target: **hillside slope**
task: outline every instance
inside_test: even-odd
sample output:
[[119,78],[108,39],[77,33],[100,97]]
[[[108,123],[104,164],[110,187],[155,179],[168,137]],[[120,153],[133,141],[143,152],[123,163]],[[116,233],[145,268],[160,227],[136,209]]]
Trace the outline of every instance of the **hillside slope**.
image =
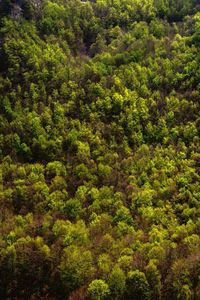
[[0,298],[22,300],[46,299],[51,300],[61,299],[80,300],[88,299],[105,300],[113,299],[136,300],[196,300],[200,299],[200,187],[199,183],[200,75],[200,8],[197,0],[100,0],[83,2],[78,0],[1,0],[0,5],[0,221]]

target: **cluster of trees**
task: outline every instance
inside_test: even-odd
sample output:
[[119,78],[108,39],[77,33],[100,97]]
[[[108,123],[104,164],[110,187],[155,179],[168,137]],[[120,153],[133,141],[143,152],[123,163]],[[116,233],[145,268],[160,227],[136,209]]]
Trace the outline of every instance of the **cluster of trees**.
[[200,300],[200,199],[199,176],[200,80],[200,17],[198,0],[102,0],[82,2],[78,0],[1,0],[0,5],[0,219],[0,293],[2,299],[58,299],[81,300],[87,299],[182,300]]

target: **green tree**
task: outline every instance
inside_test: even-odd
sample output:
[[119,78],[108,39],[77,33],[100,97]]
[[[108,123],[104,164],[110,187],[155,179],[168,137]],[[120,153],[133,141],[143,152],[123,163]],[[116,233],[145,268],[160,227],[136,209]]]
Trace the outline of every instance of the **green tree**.
[[104,281],[100,279],[96,279],[91,282],[88,288],[88,292],[90,299],[97,300],[101,300],[105,299],[109,296],[110,292],[108,284]]
[[81,249],[81,247],[73,246],[73,245],[64,249],[64,253],[62,257],[60,266],[61,274],[61,278],[65,291],[67,295],[75,289],[80,287],[92,277],[94,272],[94,269],[92,261],[92,255],[90,251],[89,250]]
[[129,272],[126,283],[127,290],[126,291],[126,299],[148,300],[152,298],[151,297],[150,288],[144,273],[139,271],[140,270],[135,270],[137,271],[133,271]]
[[108,280],[109,286],[111,292],[111,296],[115,299],[120,299],[120,297],[124,294],[126,285],[126,279],[125,275],[123,271],[120,267],[116,265],[112,270],[112,272],[111,272]]

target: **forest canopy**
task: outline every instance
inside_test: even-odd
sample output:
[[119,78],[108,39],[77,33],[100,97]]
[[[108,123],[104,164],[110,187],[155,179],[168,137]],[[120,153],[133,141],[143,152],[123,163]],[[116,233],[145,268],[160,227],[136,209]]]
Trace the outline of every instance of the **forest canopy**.
[[199,0],[95,0],[91,1],[71,0],[0,0],[0,233],[0,296],[2,300],[39,300],[121,300],[200,300],[200,154],[199,150],[200,108],[200,8]]

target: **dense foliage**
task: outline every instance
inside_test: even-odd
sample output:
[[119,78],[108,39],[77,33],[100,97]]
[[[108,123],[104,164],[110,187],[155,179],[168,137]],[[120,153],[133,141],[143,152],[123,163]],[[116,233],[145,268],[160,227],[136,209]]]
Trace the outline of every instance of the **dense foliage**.
[[100,0],[83,2],[78,0],[1,0],[0,5],[0,214],[0,299],[59,299],[82,300],[86,299],[177,300],[200,300],[200,232],[199,139],[200,117],[199,113],[200,93],[200,8],[198,0]]

